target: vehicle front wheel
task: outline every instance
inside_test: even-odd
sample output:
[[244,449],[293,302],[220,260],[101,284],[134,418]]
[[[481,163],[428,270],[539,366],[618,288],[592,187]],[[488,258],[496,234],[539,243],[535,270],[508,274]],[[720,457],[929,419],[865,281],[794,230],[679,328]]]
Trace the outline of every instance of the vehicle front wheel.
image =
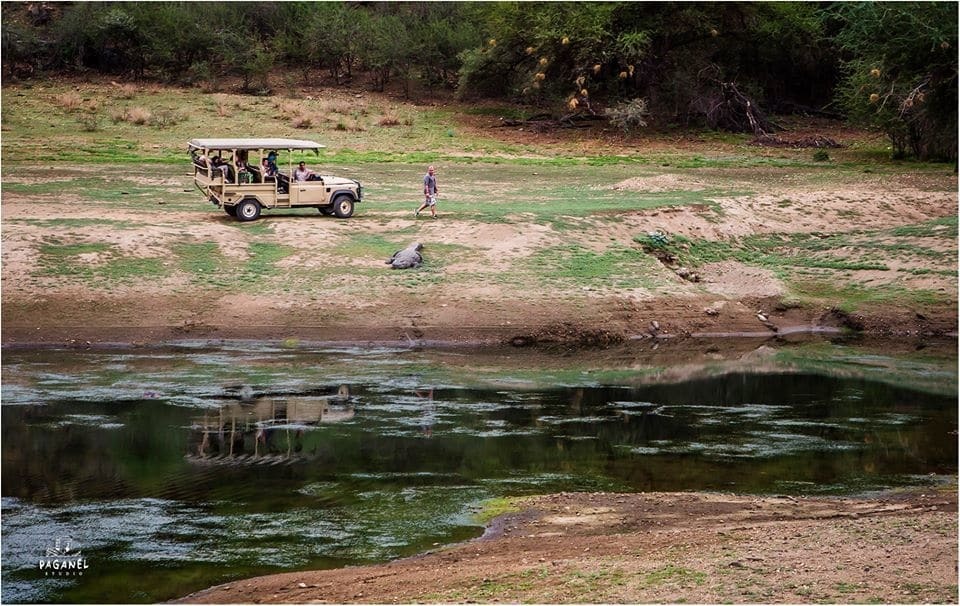
[[248,199],[243,199],[236,207],[236,217],[241,221],[253,221],[259,218],[261,210],[260,205],[256,200]]
[[319,212],[325,216],[329,216],[334,214],[334,210],[332,206],[321,206],[323,207],[318,207]]
[[223,209],[225,213],[233,217],[237,217],[237,207],[235,206],[224,206]]
[[344,195],[336,198],[333,205],[335,215],[339,218],[344,219],[352,216],[354,209],[354,201],[348,196]]

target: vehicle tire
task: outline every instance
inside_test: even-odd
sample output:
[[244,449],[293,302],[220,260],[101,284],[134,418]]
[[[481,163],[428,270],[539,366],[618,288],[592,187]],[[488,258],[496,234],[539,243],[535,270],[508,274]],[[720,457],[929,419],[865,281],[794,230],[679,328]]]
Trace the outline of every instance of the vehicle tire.
[[318,207],[318,211],[325,216],[330,216],[334,214],[334,210],[332,206],[320,206],[322,207]]
[[224,212],[232,217],[236,217],[237,215],[237,207],[235,206],[224,206],[223,208]]
[[259,218],[261,210],[260,204],[254,199],[246,198],[236,205],[236,216],[239,221],[253,221]]
[[352,216],[354,209],[354,202],[352,198],[346,195],[342,195],[335,198],[333,205],[334,213],[338,218],[345,219]]

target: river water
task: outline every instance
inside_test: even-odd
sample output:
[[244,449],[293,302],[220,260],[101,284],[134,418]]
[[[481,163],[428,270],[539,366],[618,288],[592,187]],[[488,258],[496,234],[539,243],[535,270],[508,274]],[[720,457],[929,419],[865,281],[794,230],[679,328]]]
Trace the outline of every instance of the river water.
[[[749,343],[730,352],[699,343],[688,352],[627,349],[595,356],[580,351],[543,354],[496,351],[313,347],[298,343],[183,344],[164,348],[9,350],[2,359],[2,600],[6,602],[157,602],[229,580],[270,572],[380,562],[478,536],[483,529],[475,514],[494,497],[563,491],[715,491],[797,495],[854,494],[947,481],[957,474],[956,356],[949,349],[899,352],[820,341],[781,347]],[[40,569],[46,556],[82,562],[79,569]]]

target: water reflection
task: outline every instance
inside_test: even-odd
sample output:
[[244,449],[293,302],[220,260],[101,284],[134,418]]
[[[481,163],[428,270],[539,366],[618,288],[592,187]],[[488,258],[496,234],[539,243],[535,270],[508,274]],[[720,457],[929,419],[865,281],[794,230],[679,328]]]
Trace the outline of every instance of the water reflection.
[[[510,363],[482,385],[449,372],[449,356],[438,364],[429,352],[202,349],[176,352],[5,352],[2,418],[3,600],[18,602],[157,602],[228,579],[280,570],[341,566],[395,558],[480,534],[468,513],[490,497],[569,490],[713,490],[798,494],[848,493],[929,482],[932,474],[957,474],[957,418],[955,373],[914,360],[905,375],[947,376],[939,390],[914,389],[857,375],[769,368],[763,373],[716,367],[657,382],[642,368],[618,369],[620,382],[577,371],[542,379],[521,363]],[[44,579],[36,568],[36,560],[61,537],[73,540],[90,560],[96,581]],[[896,367],[895,359],[872,357],[870,367]]]
[[305,434],[320,424],[338,423],[354,419],[355,412],[350,400],[350,387],[342,384],[334,395],[324,396],[253,397],[252,387],[244,386],[240,391],[239,402],[224,404],[213,411],[205,410],[202,416],[195,418],[191,427],[190,448],[186,458],[195,463],[257,463],[272,464],[312,458],[317,455],[317,449],[304,451]]

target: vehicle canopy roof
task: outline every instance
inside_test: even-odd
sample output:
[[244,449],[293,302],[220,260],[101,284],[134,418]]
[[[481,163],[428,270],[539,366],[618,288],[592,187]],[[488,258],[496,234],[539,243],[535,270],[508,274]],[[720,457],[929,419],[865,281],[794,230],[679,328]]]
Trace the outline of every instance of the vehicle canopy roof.
[[189,141],[189,149],[222,150],[258,150],[262,149],[313,150],[318,153],[320,149],[327,147],[313,141],[306,140],[279,138],[197,138]]

